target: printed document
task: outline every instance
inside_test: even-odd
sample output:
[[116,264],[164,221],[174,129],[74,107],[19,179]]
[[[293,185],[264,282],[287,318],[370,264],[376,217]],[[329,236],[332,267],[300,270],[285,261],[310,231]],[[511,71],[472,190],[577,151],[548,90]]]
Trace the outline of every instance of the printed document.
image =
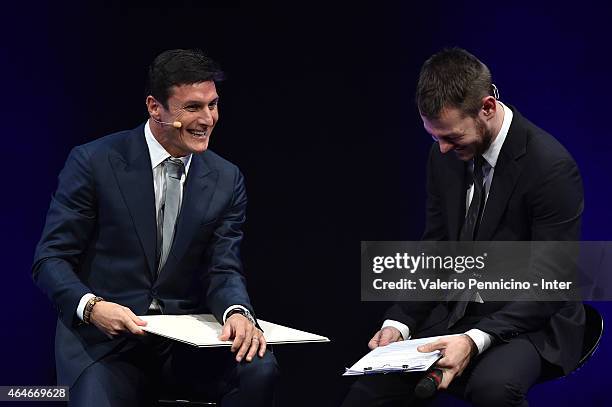
[[438,339],[453,336],[455,335],[440,336],[401,341],[392,343],[386,346],[375,348],[363,357],[351,367],[347,369],[343,376],[362,375],[366,374],[400,372],[426,371],[443,355],[438,351],[423,353],[418,351],[416,347],[429,343],[434,342]]

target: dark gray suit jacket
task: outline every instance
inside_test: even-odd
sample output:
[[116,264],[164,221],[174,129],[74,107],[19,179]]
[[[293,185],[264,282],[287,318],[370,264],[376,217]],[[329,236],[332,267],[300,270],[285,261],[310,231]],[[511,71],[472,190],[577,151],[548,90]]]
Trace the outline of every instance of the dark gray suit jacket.
[[[582,180],[574,160],[558,141],[523,117],[516,109],[512,108],[514,115],[511,125],[497,162],[488,198],[476,239],[484,241],[579,241],[583,200]],[[478,317],[465,316],[470,328],[477,328],[492,335],[498,344],[521,334],[526,334],[544,359],[568,373],[577,363],[581,353],[585,316],[582,304],[573,302],[487,302],[480,308]],[[427,191],[427,218],[423,240],[458,240],[464,217],[466,196],[466,164],[453,154],[442,154],[436,144],[431,149],[428,166]],[[386,318],[397,320],[407,325],[414,334],[434,325],[449,316],[448,303],[397,303],[387,313]]]

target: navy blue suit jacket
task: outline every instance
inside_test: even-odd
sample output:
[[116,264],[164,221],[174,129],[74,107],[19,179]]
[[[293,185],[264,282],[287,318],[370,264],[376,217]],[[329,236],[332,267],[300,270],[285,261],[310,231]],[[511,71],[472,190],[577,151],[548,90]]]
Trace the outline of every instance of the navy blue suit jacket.
[[156,297],[167,314],[187,314],[209,309],[220,322],[228,305],[239,304],[252,311],[244,280],[239,252],[247,200],[243,177],[238,168],[209,150],[193,156],[184,188],[182,204],[172,248],[166,263],[158,277],[156,261],[157,233],[152,169],[142,125],[135,129],[112,134],[73,149],[59,177],[59,185],[52,199],[41,239],[36,249],[32,275],[40,288],[49,295],[59,314],[56,332],[56,362],[59,384],[72,385],[85,368],[120,345],[126,338],[109,339],[94,326],[81,323],[75,312],[81,297],[89,292],[130,308],[137,315],[145,314],[152,300]]

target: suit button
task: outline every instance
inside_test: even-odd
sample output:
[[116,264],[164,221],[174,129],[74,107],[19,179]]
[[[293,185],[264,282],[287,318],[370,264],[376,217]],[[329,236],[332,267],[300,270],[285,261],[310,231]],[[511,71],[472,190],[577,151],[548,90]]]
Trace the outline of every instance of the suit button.
[[153,296],[157,296],[158,295],[158,291],[154,289],[154,290],[151,291],[151,293]]

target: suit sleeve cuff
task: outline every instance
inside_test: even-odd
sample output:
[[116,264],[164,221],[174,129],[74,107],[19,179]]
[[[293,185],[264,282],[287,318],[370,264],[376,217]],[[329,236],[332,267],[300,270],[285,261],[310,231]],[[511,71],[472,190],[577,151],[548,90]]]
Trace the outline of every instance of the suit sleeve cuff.
[[471,329],[464,333],[471,338],[474,342],[478,350],[478,354],[480,354],[486,350],[491,346],[492,342],[492,336],[478,329]]
[[232,305],[227,308],[223,314],[223,315],[222,319],[224,324],[226,321],[227,314],[231,311],[235,309],[241,309],[249,313],[251,312],[245,307],[241,305],[237,305],[236,303],[236,305]]
[[95,295],[91,293],[86,293],[88,294],[83,295],[77,307],[76,312],[77,317],[82,321],[83,321],[83,316],[85,307],[87,303],[91,298],[95,297]]
[[410,337],[410,332],[409,327],[402,323],[394,320],[393,320],[388,319],[383,322],[382,328],[387,327],[394,327],[399,330],[402,336],[403,340],[408,340]]

